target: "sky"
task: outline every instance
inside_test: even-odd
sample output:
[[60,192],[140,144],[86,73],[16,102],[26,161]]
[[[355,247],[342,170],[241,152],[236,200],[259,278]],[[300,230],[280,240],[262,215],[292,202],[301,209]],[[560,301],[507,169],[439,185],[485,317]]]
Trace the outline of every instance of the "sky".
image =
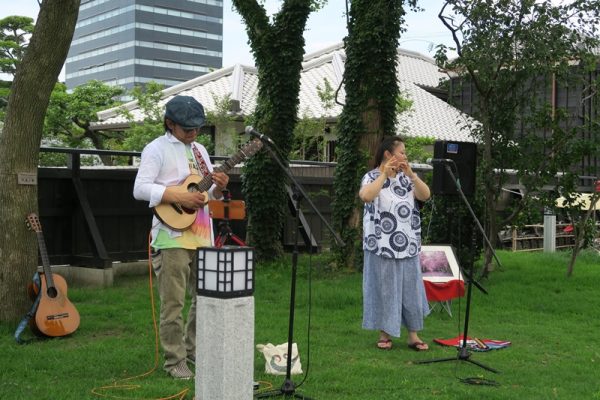
[[[426,11],[416,13],[409,10],[405,18],[407,31],[401,35],[400,48],[416,51],[424,55],[432,57],[435,51],[430,49],[440,43],[452,46],[451,38],[448,30],[442,24],[437,15],[443,4],[443,0],[419,0],[419,6]],[[311,13],[304,36],[306,45],[305,52],[309,53],[337,43],[341,42],[346,35],[346,9],[345,0],[328,0],[327,4],[320,11]],[[223,66],[227,67],[236,64],[254,65],[244,25],[240,16],[233,8],[231,0],[224,0],[223,37]],[[37,0],[0,0],[0,18],[12,15],[28,16],[36,20],[39,8]],[[282,0],[265,0],[265,7],[269,15],[273,15],[279,8]],[[0,74],[0,79],[10,79],[8,75]],[[64,81],[64,69],[59,79]]]

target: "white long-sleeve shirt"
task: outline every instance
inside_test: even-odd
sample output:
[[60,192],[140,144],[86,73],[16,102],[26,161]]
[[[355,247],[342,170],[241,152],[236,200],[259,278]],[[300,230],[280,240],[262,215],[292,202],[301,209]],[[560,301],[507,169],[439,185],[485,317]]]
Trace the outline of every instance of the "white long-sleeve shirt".
[[[151,208],[160,204],[165,190],[169,186],[179,185],[191,174],[188,162],[187,151],[191,151],[191,145],[197,148],[205,161],[209,171],[213,172],[213,166],[205,147],[195,142],[187,145],[181,142],[168,131],[162,136],[157,138],[147,145],[142,152],[141,161],[135,181],[133,193],[135,199],[148,201]],[[155,215],[152,222],[152,235],[153,241],[158,235],[159,229],[166,230],[171,238],[182,236],[181,232],[172,230],[161,222]],[[215,184],[208,191],[209,199],[215,199],[213,192]]]

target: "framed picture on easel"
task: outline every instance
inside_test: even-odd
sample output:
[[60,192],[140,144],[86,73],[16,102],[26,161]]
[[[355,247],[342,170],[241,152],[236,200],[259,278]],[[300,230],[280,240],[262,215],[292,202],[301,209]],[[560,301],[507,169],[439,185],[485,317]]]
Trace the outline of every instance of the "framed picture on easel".
[[463,280],[453,247],[449,245],[422,245],[420,254],[421,268],[423,279],[435,283],[444,283],[453,280]]

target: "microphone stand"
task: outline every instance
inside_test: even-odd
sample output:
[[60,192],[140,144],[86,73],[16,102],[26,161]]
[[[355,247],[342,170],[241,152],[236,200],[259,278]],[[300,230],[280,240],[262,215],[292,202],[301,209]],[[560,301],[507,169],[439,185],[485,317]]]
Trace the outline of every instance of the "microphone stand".
[[[257,398],[262,398],[283,396],[311,400],[311,398],[303,395],[296,392],[296,386],[291,377],[292,345],[293,341],[294,327],[295,297],[297,269],[299,218],[302,199],[306,199],[311,208],[317,215],[330,232],[338,245],[343,246],[343,241],[321,214],[298,181],[295,179],[290,170],[283,162],[280,156],[270,147],[273,146],[278,150],[274,142],[266,136],[261,134],[255,134],[264,144],[263,148],[267,149],[270,155],[284,172],[288,178],[293,184],[293,198],[296,202],[295,207],[295,226],[294,241],[292,257],[291,282],[289,310],[287,349],[286,375],[285,379],[280,389],[261,393],[255,396]],[[309,237],[310,245],[312,248],[312,242]]]
[[[471,259],[470,270],[468,273],[463,269],[461,269],[468,280],[467,287],[467,297],[465,313],[465,317],[462,343],[459,349],[456,357],[452,357],[414,362],[417,364],[423,364],[458,360],[461,361],[466,361],[494,373],[499,373],[499,371],[483,364],[472,359],[470,352],[467,348],[467,339],[469,323],[472,286],[474,285],[485,294],[489,293],[477,282],[473,279],[473,264]],[[501,267],[500,262],[482,226],[469,203],[464,193],[458,180],[453,173],[452,169],[448,163],[444,163],[446,169],[455,184],[456,188],[472,217],[479,229],[486,243],[489,247],[499,267]]]

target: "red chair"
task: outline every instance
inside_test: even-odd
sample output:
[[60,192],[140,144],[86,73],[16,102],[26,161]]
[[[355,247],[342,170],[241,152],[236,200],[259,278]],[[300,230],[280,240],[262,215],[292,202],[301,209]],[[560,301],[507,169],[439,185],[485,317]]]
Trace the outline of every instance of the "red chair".
[[464,296],[465,292],[464,281],[461,279],[455,279],[444,282],[433,282],[424,278],[423,280],[425,288],[427,299],[430,302],[438,302],[431,307],[432,310],[435,310],[437,304],[441,305],[442,308],[446,310],[448,314],[452,317],[451,306],[452,299]]

